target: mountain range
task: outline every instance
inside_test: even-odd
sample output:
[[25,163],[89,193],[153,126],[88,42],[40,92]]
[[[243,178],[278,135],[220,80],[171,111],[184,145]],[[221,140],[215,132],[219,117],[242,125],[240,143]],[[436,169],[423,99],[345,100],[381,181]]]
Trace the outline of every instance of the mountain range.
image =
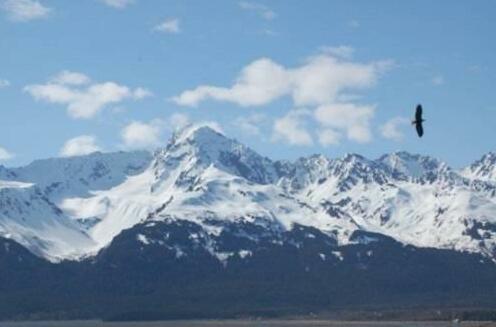
[[488,153],[468,167],[458,170],[435,158],[403,152],[392,153],[373,160],[354,154],[335,159],[314,155],[291,162],[271,160],[211,127],[197,125],[187,127],[173,134],[167,146],[152,152],[93,153],[85,156],[39,160],[20,168],[0,167],[0,293],[0,318],[87,318],[140,319],[309,313],[351,308],[385,308],[447,306],[486,308],[496,306],[496,153]]

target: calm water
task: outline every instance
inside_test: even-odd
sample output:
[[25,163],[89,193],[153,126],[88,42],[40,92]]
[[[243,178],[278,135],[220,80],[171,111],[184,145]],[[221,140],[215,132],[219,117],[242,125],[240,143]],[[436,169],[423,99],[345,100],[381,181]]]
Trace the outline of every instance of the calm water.
[[157,322],[145,322],[141,323],[131,322],[121,322],[107,323],[96,321],[38,322],[0,322],[0,327],[122,327],[214,327],[218,326],[223,327],[295,327],[299,326],[306,327],[321,327],[325,326],[332,327],[429,327],[491,327],[496,327],[496,323],[480,322],[467,322],[459,324],[453,324],[449,322],[350,322],[328,321],[274,321],[179,321]]

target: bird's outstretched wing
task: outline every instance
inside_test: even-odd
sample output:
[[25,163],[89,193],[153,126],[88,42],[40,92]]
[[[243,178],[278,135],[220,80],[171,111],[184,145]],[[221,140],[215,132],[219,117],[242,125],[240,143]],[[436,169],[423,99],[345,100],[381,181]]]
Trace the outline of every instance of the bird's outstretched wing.
[[417,121],[416,124],[416,129],[419,137],[422,137],[424,133],[424,131],[423,126],[421,121]]
[[421,122],[422,120],[422,114],[423,110],[421,105],[419,105],[421,104],[417,105],[416,110],[415,118],[417,122]]

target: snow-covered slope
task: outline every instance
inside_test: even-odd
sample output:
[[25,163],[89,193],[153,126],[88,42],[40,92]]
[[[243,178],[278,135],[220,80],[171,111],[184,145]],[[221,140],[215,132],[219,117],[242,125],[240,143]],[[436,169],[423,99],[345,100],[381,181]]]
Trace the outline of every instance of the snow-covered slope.
[[[494,187],[477,180],[471,181],[459,175],[446,164],[432,158],[400,152],[372,161],[357,155],[348,155],[344,158],[331,161],[313,158],[318,163],[320,174],[316,178],[313,170],[309,170],[307,181],[301,188],[292,188],[292,192],[312,206],[327,206],[330,211],[342,216],[357,225],[359,229],[385,234],[405,243],[423,247],[448,248],[462,251],[481,252],[494,257],[496,246],[496,236],[494,228],[496,221],[496,200]],[[294,178],[299,181],[303,178],[300,173]]]
[[128,176],[141,173],[149,164],[151,160],[151,154],[148,152],[141,151],[139,152],[129,152],[103,153],[97,152],[84,156],[80,156],[64,158],[54,158],[41,160],[37,160],[27,166],[9,170],[16,180],[34,183],[45,192],[50,199],[56,202],[68,196],[89,196],[92,190],[98,190],[107,189],[120,184],[125,181]]
[[[40,201],[55,210],[46,216],[68,228],[67,235],[76,230],[85,239],[80,243],[76,242],[66,254],[49,247],[42,251],[29,247],[35,253],[50,258],[82,256],[93,254],[107,245],[124,230],[141,223],[152,224],[159,221],[187,220],[200,225],[206,233],[219,234],[227,223],[252,224],[274,233],[284,232],[300,225],[316,228],[343,244],[354,242],[350,237],[354,231],[360,230],[383,234],[405,243],[423,247],[443,248],[482,253],[492,258],[496,258],[496,183],[490,182],[496,169],[490,155],[460,174],[434,158],[399,152],[373,160],[352,154],[332,160],[320,155],[300,159],[294,162],[273,162],[234,140],[206,126],[190,126],[173,135],[167,147],[158,150],[151,156],[145,153],[95,154],[78,158],[38,161],[26,167],[4,171],[3,178],[36,185],[4,183],[9,194],[0,195],[0,201],[14,197],[27,197],[23,192],[38,192]],[[3,214],[2,219],[7,222],[19,220],[13,209]],[[29,220],[35,220],[38,208],[30,212]],[[48,238],[34,228],[32,232],[42,239]],[[23,240],[24,230],[19,228],[17,240]],[[62,243],[67,237],[63,232],[59,234]]]
[[101,221],[88,231],[100,247],[106,246],[121,231],[145,220],[185,219],[200,223],[213,232],[220,232],[213,226],[212,221],[242,221],[255,222],[271,229],[289,229],[295,222],[306,225],[315,225],[324,230],[332,230],[331,221],[324,212],[310,207],[269,182],[276,181],[277,174],[272,162],[233,140],[228,139],[217,132],[207,127],[196,128],[192,127],[174,136],[169,144],[165,149],[157,151],[150,168],[141,174],[131,177],[124,183],[110,190],[95,192],[93,197],[65,199],[60,207],[74,219],[90,219],[95,216]]
[[152,156],[147,152],[118,153],[95,153],[85,156],[66,158],[55,158],[43,160],[38,160],[25,167],[9,169],[0,166],[0,236],[12,239],[23,245],[34,253],[53,261],[58,261],[62,259],[77,259],[91,253],[97,244],[87,233],[87,228],[98,221],[98,217],[94,219],[73,220],[60,209],[60,205],[65,199],[73,196],[90,197],[94,190],[108,189],[123,182],[131,175],[141,173],[149,164]]
[[94,246],[93,240],[74,223],[65,216],[62,211],[43,194],[41,190],[31,184],[19,182],[0,180],[0,236],[6,238],[14,240],[36,254],[47,258],[53,261],[58,261],[65,258],[78,258]]
[[451,171],[450,167],[445,163],[431,157],[411,154],[406,152],[398,152],[383,156],[377,160],[391,169],[393,173],[397,174],[397,176],[402,176],[411,179],[428,179],[432,180],[441,175],[448,175]]
[[482,158],[463,170],[462,175],[466,177],[471,179],[475,179],[492,182],[496,183],[496,152],[490,152],[482,157]]

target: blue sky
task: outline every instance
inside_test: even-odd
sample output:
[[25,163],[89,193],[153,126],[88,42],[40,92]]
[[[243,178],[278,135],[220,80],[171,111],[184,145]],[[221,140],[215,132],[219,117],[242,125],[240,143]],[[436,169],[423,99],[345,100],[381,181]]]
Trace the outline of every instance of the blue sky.
[[[496,75],[495,58],[496,4],[492,1],[299,1],[295,0],[249,1],[126,0],[0,0],[0,165],[13,166],[25,164],[37,158],[78,155],[97,150],[110,151],[157,147],[165,144],[172,130],[188,122],[211,124],[263,154],[275,159],[292,159],[317,152],[333,158],[353,151],[374,159],[384,153],[401,150],[436,156],[457,167],[467,164],[487,152],[496,150]],[[425,138],[418,139],[409,124],[416,103],[423,103],[427,121]]]

